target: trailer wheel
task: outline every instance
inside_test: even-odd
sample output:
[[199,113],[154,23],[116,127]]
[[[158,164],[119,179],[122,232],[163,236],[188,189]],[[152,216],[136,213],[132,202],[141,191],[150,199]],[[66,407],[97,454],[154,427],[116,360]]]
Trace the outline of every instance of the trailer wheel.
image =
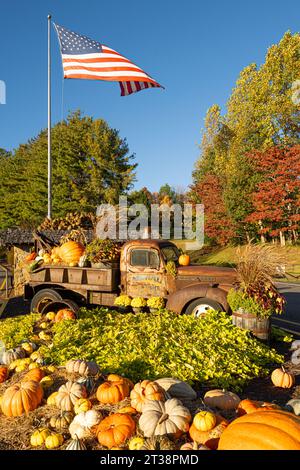
[[53,289],[42,289],[36,293],[32,299],[30,308],[31,312],[38,313],[42,313],[46,306],[54,301],[59,301],[63,300],[61,294],[57,291]]
[[74,301],[70,299],[63,299],[61,300],[60,300],[48,303],[43,309],[41,313],[44,314],[49,313],[47,312],[53,311],[57,314],[58,310],[66,308],[72,310],[76,315],[76,313],[79,309],[79,308],[78,304]]
[[199,317],[204,314],[210,310],[218,311],[222,311],[224,310],[222,306],[216,301],[208,298],[198,298],[191,302],[186,309],[185,314],[192,315],[195,317]]

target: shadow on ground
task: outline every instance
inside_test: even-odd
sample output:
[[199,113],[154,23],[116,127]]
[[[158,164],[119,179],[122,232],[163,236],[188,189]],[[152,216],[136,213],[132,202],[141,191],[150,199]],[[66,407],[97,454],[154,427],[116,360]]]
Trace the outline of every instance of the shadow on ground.
[[1,319],[22,315],[30,313],[30,302],[28,301],[24,301],[23,296],[20,296],[16,297],[10,298],[6,306],[2,315]]

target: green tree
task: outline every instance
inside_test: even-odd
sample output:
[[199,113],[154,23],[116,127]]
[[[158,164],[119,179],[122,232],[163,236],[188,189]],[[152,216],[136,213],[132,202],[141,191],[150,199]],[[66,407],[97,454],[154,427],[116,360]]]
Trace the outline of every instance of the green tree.
[[177,203],[177,197],[176,190],[173,188],[167,183],[160,187],[158,194],[159,202],[162,203],[168,203],[172,204],[173,203]]
[[151,208],[151,204],[155,202],[154,201],[152,193],[145,187],[143,187],[143,188],[139,190],[133,191],[128,195],[128,202],[131,204],[141,204],[145,205],[148,208],[149,212]]
[[[62,217],[69,211],[95,211],[97,206],[102,203],[108,203],[117,204],[119,195],[127,193],[135,180],[135,169],[137,164],[133,162],[134,156],[130,155],[126,140],[121,138],[117,130],[111,129],[104,120],[84,116],[78,111],[69,115],[66,120],[54,126],[52,132],[53,192],[53,217]],[[6,158],[0,169],[0,228],[16,225],[36,226],[44,219],[47,209],[47,131],[43,130],[36,138],[32,139],[25,145],[20,145],[13,155]]]
[[0,161],[2,162],[1,158],[2,159],[9,157],[11,154],[12,153],[2,148],[0,148]]

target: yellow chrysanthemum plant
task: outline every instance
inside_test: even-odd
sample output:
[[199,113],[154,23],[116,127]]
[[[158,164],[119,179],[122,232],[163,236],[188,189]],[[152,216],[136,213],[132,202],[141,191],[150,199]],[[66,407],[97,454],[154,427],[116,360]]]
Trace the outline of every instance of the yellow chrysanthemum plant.
[[119,310],[125,311],[129,311],[131,304],[132,298],[129,296],[125,294],[123,294],[115,298],[114,305],[116,306],[120,309]]
[[134,312],[138,312],[143,311],[143,310],[147,305],[147,300],[142,297],[136,297],[132,299],[131,303],[132,309],[133,307]]
[[150,311],[155,310],[163,309],[165,306],[165,299],[162,297],[157,297],[153,296],[155,297],[150,297],[147,301],[147,306],[149,307]]

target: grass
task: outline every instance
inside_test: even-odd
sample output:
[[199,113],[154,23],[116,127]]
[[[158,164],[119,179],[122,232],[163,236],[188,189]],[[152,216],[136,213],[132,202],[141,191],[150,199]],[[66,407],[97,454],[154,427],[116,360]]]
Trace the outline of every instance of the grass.
[[190,251],[191,261],[194,263],[205,265],[236,266],[236,252],[237,248],[232,246],[221,248],[213,248],[209,249],[209,248],[195,251]]
[[[192,262],[195,263],[205,265],[230,266],[236,266],[237,253],[238,247],[228,246],[226,247],[205,247],[201,250],[193,251],[189,252]],[[280,281],[287,282],[300,282],[300,246],[290,246],[282,247],[278,246],[278,250],[282,252],[286,257],[288,262],[286,266],[284,277],[280,277]]]

